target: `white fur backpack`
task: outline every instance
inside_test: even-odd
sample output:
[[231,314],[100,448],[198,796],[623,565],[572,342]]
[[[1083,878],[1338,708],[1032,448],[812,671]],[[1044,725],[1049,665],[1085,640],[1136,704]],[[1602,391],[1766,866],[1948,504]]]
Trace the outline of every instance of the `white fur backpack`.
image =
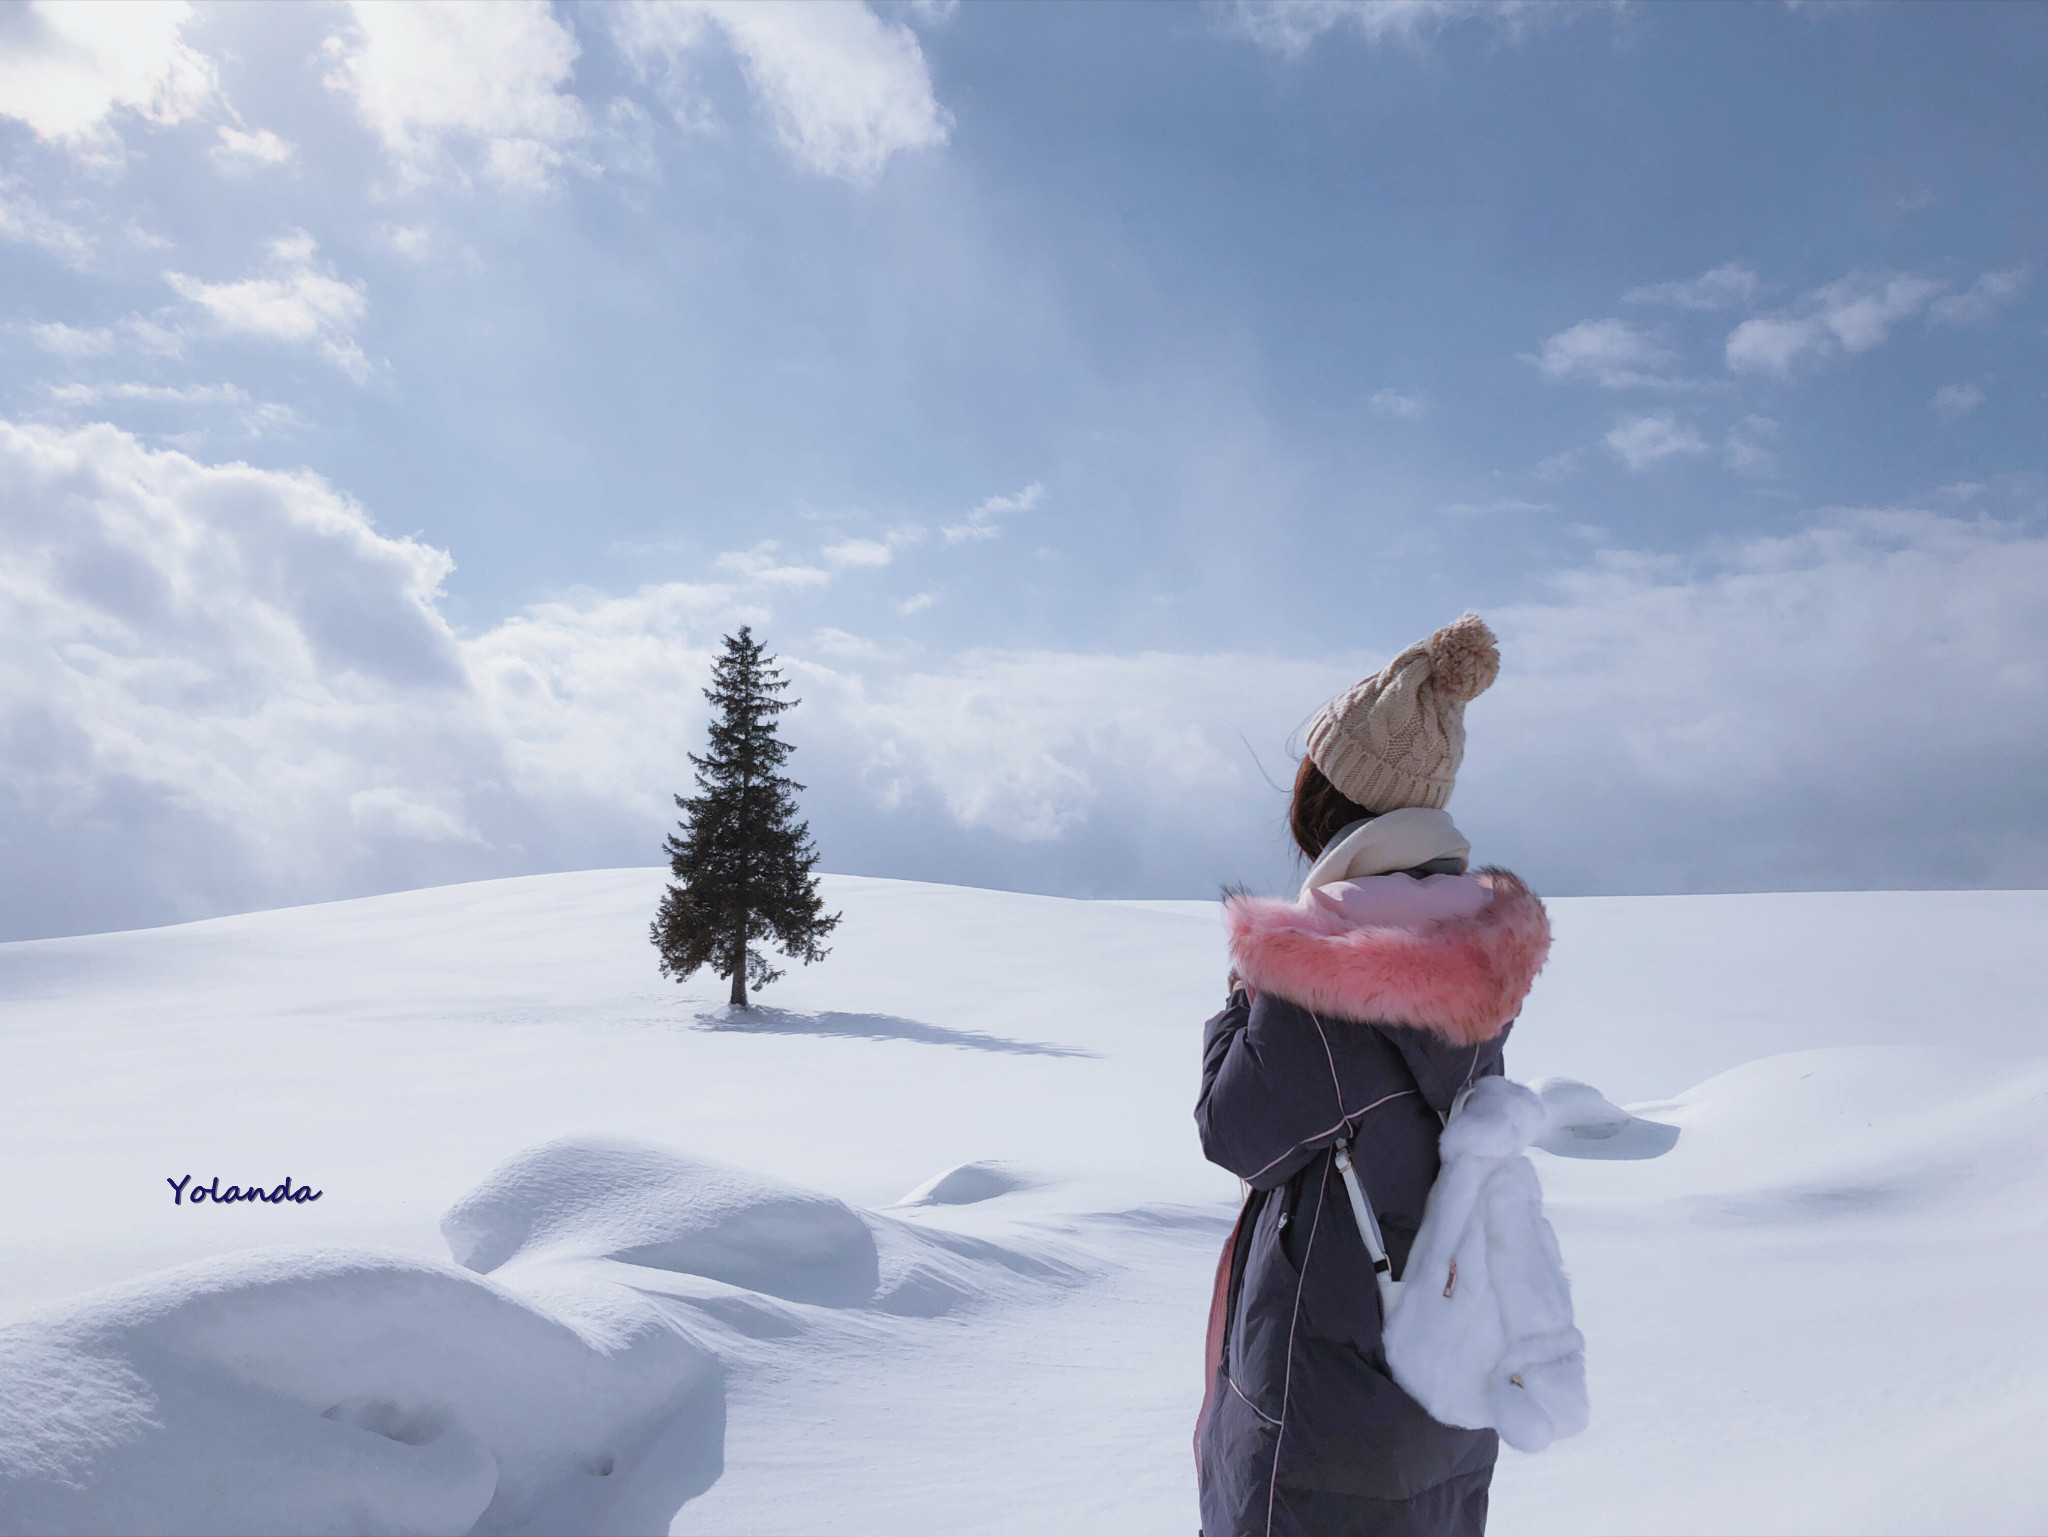
[[1384,1351],[1394,1380],[1434,1418],[1448,1426],[1495,1429],[1510,1447],[1533,1453],[1584,1429],[1588,1419],[1583,1337],[1575,1327],[1569,1286],[1556,1239],[1543,1211],[1541,1186],[1524,1149],[1545,1129],[1545,1104],[1534,1091],[1500,1076],[1472,1083],[1454,1102],[1439,1140],[1441,1167],[1400,1282],[1394,1282],[1376,1219],[1355,1172],[1347,1143],[1339,1141],[1335,1156],[1381,1289]]

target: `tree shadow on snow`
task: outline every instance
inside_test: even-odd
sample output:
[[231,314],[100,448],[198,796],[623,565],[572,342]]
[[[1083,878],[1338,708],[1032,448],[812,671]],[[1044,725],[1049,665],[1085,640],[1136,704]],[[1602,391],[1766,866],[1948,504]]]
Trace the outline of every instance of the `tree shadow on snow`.
[[1094,1057],[1099,1054],[1079,1048],[1014,1040],[978,1032],[952,1029],[889,1015],[830,1011],[810,1014],[757,1005],[741,1012],[728,1006],[697,1016],[697,1028],[721,1031],[907,1041],[985,1051],[1053,1057]]

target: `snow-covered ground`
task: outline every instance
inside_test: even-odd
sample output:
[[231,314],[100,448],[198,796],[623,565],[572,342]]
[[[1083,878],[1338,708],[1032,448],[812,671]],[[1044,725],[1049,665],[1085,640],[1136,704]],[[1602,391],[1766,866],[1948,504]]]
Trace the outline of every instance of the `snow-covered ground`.
[[[791,974],[752,1018],[728,1018],[716,979],[665,985],[644,934],[664,872],[634,869],[499,881],[142,932],[0,945],[0,1531],[1193,1532],[1190,1444],[1209,1280],[1237,1186],[1201,1160],[1190,1123],[1200,1022],[1221,1002],[1221,931],[1211,904],[1072,901],[845,877],[826,882],[846,918],[827,964]],[[2048,943],[2048,892],[1587,899],[1552,902],[1558,945],[1508,1049],[1513,1075],[1582,1078],[1679,1136],[1654,1159],[1538,1157],[1588,1337],[1593,1427],[1538,1458],[1503,1454],[1495,1532],[2034,1531],[2048,1527],[2048,1062],[2036,981]],[[191,1183],[317,1189],[318,1201],[175,1203],[170,1183]]]

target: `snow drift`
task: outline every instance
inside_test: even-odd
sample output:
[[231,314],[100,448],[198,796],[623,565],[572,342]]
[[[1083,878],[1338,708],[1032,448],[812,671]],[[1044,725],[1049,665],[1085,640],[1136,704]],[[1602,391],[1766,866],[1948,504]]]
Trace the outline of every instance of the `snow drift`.
[[938,1205],[971,1205],[1031,1187],[1035,1183],[1030,1177],[999,1162],[977,1161],[959,1165],[936,1174],[906,1194],[895,1204],[904,1207]]
[[487,1274],[525,1259],[600,1258],[701,1276],[784,1299],[840,1307],[858,1306],[873,1298],[880,1281],[876,1244],[867,1224],[841,1201],[719,1162],[618,1139],[563,1139],[515,1156],[451,1209],[440,1225],[457,1263]]
[[0,1376],[10,1387],[0,1411],[0,1532],[28,1534],[68,1532],[452,1532],[512,1530],[602,1505],[597,1488],[642,1453],[669,1419],[718,1396],[716,1361],[651,1307],[617,1287],[586,1320],[541,1308],[513,1291],[453,1266],[385,1254],[318,1249],[203,1262],[109,1291],[0,1332]]
[[618,1138],[562,1138],[512,1156],[448,1211],[441,1223],[456,1266],[361,1249],[280,1250],[201,1262],[90,1296],[0,1331],[0,1534],[175,1532],[566,1532],[658,1529],[723,1469],[725,1346],[805,1333],[808,1309],[869,1309],[895,1317],[934,1318],[1001,1287],[996,1277],[1066,1273],[971,1236],[922,1230],[783,1181],[702,1157]]

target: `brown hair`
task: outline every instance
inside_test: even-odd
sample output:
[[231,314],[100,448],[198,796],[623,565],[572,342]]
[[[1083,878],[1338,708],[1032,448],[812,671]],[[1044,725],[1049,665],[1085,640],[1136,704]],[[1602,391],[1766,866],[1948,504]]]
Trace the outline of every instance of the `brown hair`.
[[1296,776],[1289,813],[1289,825],[1296,844],[1311,862],[1320,855],[1339,831],[1348,825],[1375,815],[1343,795],[1305,754]]

